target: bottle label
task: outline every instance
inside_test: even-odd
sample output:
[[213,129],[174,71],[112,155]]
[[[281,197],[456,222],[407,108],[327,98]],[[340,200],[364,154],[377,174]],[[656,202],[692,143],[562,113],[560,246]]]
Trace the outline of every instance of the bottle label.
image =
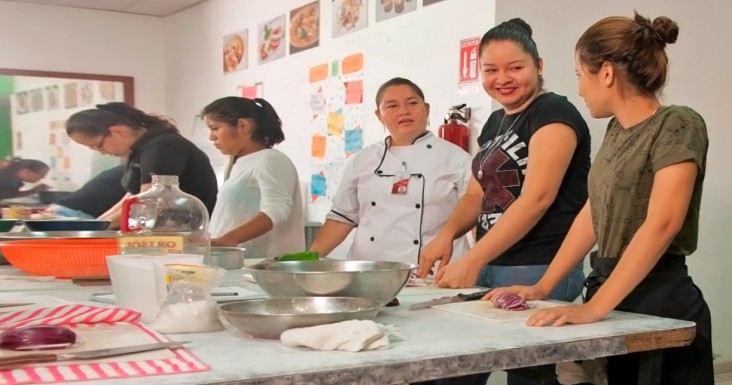
[[179,254],[183,253],[183,236],[141,236],[137,237],[133,236],[126,236],[118,238],[119,248],[122,253],[159,254]]

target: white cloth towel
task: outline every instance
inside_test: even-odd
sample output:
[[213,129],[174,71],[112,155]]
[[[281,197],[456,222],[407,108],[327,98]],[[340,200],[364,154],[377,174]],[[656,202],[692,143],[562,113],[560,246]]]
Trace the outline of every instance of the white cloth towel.
[[336,323],[291,329],[282,333],[280,339],[283,344],[294,347],[302,346],[317,350],[326,350],[333,351],[337,350],[355,352],[360,351],[388,349],[390,337],[401,340],[406,339],[399,334],[394,326],[378,324],[370,320],[349,320]]

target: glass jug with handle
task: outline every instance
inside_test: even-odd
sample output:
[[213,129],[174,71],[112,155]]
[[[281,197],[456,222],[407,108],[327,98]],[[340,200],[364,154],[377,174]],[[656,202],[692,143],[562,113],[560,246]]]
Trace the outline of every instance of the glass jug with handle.
[[197,198],[180,190],[177,176],[163,175],[152,175],[152,187],[146,191],[125,200],[122,204],[119,241],[120,254],[164,255],[169,254],[199,254],[204,256],[204,263],[210,264],[210,236],[208,230],[209,216],[205,205]]

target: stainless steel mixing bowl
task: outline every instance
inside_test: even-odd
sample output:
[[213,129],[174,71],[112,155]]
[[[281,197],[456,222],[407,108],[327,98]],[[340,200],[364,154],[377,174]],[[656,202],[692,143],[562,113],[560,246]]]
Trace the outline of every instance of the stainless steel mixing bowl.
[[293,261],[279,262],[271,260],[267,260],[244,268],[250,272],[261,289],[272,298],[325,296],[371,298],[388,304],[406,284],[416,266],[400,262],[323,260],[313,261]]
[[228,270],[241,268],[244,266],[245,248],[237,247],[211,247],[210,255],[211,257],[211,264]]
[[347,320],[371,320],[375,318],[380,309],[384,306],[383,302],[365,298],[331,297],[295,297],[293,298],[276,298],[260,299],[232,302],[220,306],[221,314],[230,324],[245,333],[258,338],[279,339],[282,332],[288,329],[334,323]]

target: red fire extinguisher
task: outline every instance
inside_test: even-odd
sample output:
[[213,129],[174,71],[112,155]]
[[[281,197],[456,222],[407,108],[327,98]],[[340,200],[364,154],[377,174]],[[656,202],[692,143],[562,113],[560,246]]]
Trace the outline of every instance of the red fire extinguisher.
[[469,152],[469,129],[467,126],[468,121],[470,118],[470,108],[466,108],[466,104],[459,104],[451,107],[444,119],[444,124],[439,127],[438,136],[443,139],[448,141],[462,148],[467,152]]

